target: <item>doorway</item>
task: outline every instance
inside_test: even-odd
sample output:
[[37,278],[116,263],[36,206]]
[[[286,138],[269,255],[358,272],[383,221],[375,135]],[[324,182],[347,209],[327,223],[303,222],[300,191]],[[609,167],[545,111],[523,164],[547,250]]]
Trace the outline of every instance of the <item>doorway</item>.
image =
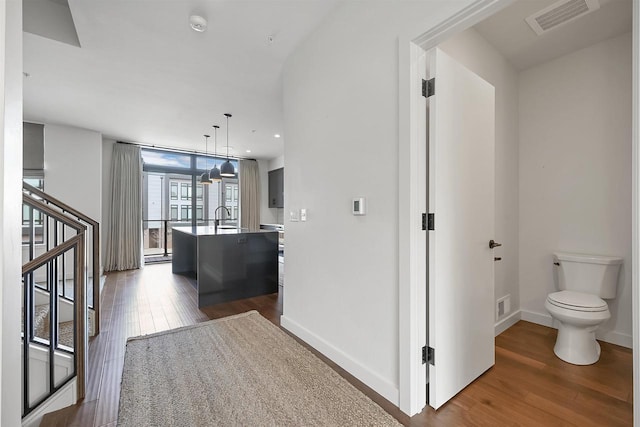
[[[400,179],[400,199],[408,214],[405,223],[401,222],[400,237],[400,258],[408,257],[408,266],[405,273],[400,272],[401,289],[400,294],[401,318],[400,347],[400,402],[402,410],[411,414],[419,411],[426,400],[426,390],[420,379],[427,377],[419,356],[422,348],[426,343],[426,339],[421,338],[426,325],[415,323],[416,319],[426,318],[427,314],[426,305],[412,303],[417,297],[419,301],[427,301],[418,284],[425,278],[418,276],[419,267],[422,267],[420,257],[415,255],[416,248],[420,246],[420,236],[414,231],[421,226],[419,212],[427,212],[426,205],[421,205],[420,197],[421,191],[418,180],[422,175],[421,166],[415,159],[419,156],[419,135],[414,131],[422,118],[417,107],[420,102],[420,87],[418,83],[420,75],[420,56],[429,49],[442,43],[450,37],[478,23],[512,2],[494,1],[490,2],[476,2],[446,23],[417,38],[404,37],[401,41],[401,64],[400,81],[401,93],[400,104],[409,106],[408,110],[400,112],[401,168],[406,167],[409,171],[407,181]],[[634,91],[636,98],[633,105],[634,117],[637,121],[637,59],[636,63]],[[637,252],[637,239],[633,238],[633,259],[629,259],[629,265],[636,264]],[[506,323],[496,324],[496,333],[509,326],[510,318]],[[633,145],[637,148],[637,124],[634,120],[634,130]],[[637,9],[633,28],[637,35]],[[637,279],[633,278],[632,288],[637,291]],[[402,307],[410,307],[409,313],[403,313]],[[638,335],[635,320],[633,336]],[[637,315],[634,298],[633,314]],[[634,216],[633,233],[637,229]],[[637,44],[633,52],[637,58]],[[404,283],[410,284],[403,290]],[[637,171],[637,161],[633,168]]]

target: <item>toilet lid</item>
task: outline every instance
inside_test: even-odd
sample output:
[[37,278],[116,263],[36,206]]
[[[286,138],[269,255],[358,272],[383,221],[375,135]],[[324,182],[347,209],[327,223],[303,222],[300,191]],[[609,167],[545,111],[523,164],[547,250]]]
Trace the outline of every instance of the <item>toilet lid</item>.
[[600,311],[604,311],[608,309],[607,303],[596,295],[572,291],[560,291],[548,295],[548,301],[552,304],[556,306],[572,310],[593,312]]

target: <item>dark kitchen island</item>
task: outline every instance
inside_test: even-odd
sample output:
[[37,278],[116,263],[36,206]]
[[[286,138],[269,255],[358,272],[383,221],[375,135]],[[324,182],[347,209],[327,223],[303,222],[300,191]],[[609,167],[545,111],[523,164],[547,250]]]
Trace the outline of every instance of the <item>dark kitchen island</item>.
[[278,232],[262,230],[254,232],[242,232],[237,229],[218,228],[217,233],[213,226],[200,226],[196,227],[174,227],[172,234],[172,273],[185,275],[196,279],[196,287],[198,298],[198,307],[203,307],[223,302],[274,293],[278,291]]

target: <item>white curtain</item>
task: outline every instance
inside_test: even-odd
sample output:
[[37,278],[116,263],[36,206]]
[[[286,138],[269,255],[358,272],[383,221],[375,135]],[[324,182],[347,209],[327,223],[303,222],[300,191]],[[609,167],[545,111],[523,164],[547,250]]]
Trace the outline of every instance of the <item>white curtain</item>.
[[257,160],[240,160],[239,169],[240,201],[241,227],[249,229],[249,231],[255,231],[260,229],[260,180]]
[[116,143],[114,147],[111,169],[111,194],[110,217],[105,265],[107,271],[136,269],[142,267],[142,164],[140,147],[128,144]]

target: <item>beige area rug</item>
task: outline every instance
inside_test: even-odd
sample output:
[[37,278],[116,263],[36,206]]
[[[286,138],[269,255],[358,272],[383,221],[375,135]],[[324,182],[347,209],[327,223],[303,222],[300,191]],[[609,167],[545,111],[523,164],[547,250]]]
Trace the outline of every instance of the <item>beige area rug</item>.
[[118,422],[118,426],[335,426],[399,426],[397,421],[308,350],[254,310],[246,313],[146,336],[131,338],[127,344],[121,388]]

